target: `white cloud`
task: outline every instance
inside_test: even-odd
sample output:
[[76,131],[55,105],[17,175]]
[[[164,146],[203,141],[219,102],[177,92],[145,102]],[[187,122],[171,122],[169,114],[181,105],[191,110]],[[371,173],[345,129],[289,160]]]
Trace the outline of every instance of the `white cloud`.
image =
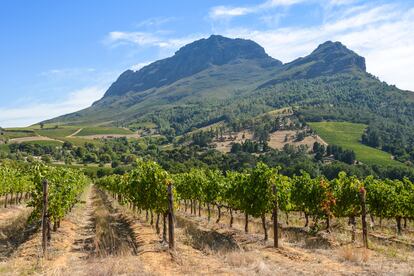
[[46,119],[50,119],[62,115],[80,110],[89,106],[95,101],[102,97],[107,86],[92,86],[90,87],[86,87],[82,89],[71,92],[67,98],[59,101],[46,103],[34,102],[29,105],[25,105],[17,107],[0,107],[0,112],[1,116],[0,121],[0,126],[5,127],[27,126],[41,121]]
[[154,27],[158,27],[165,24],[175,20],[175,18],[173,17],[152,17],[154,18],[149,18],[138,23],[136,25],[137,28],[141,28],[145,27],[149,28]]
[[270,55],[285,62],[289,62],[298,57],[307,55],[320,44],[328,40],[339,41],[366,58],[368,72],[372,73],[391,84],[395,84],[400,88],[414,91],[414,83],[411,72],[414,65],[414,9],[406,10],[397,5],[374,5],[361,8],[357,6],[345,7],[340,14],[344,16],[328,17],[333,18],[319,25],[302,28],[296,27],[263,30],[248,28],[231,28],[224,31],[224,35],[232,37],[239,37],[252,39],[262,45]]
[[132,44],[140,46],[147,46],[163,48],[170,49],[176,49],[195,40],[202,38],[204,36],[195,34],[189,36],[176,38],[172,38],[164,37],[160,35],[155,35],[154,33],[144,32],[128,32],[114,31],[109,33],[105,41],[108,44],[116,47],[117,46],[127,44]]
[[330,0],[329,3],[331,5],[336,6],[345,5],[349,5],[354,3],[358,1],[356,0]]
[[155,45],[159,44],[160,42],[159,38],[152,34],[153,33],[139,32],[130,32],[112,31],[114,32],[110,32],[107,38],[107,42],[111,44],[115,44],[132,43],[142,46]]
[[225,18],[237,16],[240,16],[255,12],[257,7],[239,7],[221,6],[217,6],[211,9],[210,16],[213,19]]
[[57,69],[53,69],[45,71],[40,73],[40,76],[49,77],[71,77],[76,76],[82,74],[91,73],[96,71],[96,69],[94,68],[55,68]]
[[209,13],[209,17],[214,20],[221,19],[228,19],[234,17],[241,16],[249,14],[257,13],[265,10],[277,7],[284,7],[293,5],[305,1],[303,0],[269,0],[257,5],[241,7],[242,6],[216,6],[211,9]]

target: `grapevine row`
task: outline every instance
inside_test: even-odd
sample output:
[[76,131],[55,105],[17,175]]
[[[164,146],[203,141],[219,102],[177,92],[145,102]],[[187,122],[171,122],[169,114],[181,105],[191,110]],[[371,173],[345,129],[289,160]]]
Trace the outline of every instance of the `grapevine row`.
[[289,177],[279,174],[277,168],[271,168],[260,162],[255,168],[241,172],[229,171],[224,174],[218,170],[193,168],[189,172],[177,174],[171,176],[157,164],[153,162],[138,161],[138,165],[136,169],[125,175],[114,175],[100,179],[98,184],[117,195],[126,203],[140,209],[153,211],[157,214],[164,214],[167,210],[167,195],[166,184],[173,180],[177,202],[183,202],[186,209],[189,203],[192,212],[196,214],[196,202],[200,209],[202,205],[206,205],[209,221],[211,206],[218,207],[218,222],[221,216],[221,208],[225,207],[229,209],[231,217],[230,226],[233,221],[233,211],[237,210],[245,213],[245,231],[248,232],[248,221],[249,216],[261,218],[267,240],[266,214],[281,211],[288,213],[294,211],[302,212],[306,219],[306,226],[310,225],[309,218],[313,221],[312,228],[318,230],[320,220],[325,220],[328,231],[330,227],[330,222],[333,217],[348,217],[351,224],[355,230],[357,216],[363,215],[363,208],[367,208],[366,212],[372,217],[395,218],[399,234],[402,230],[401,219],[414,219],[414,184],[407,179],[401,180],[380,180],[370,176],[364,179],[359,179],[341,172],[336,179],[329,180],[322,176],[314,178],[304,172],[299,176]]
[[[30,172],[28,168],[13,162],[4,162],[0,164],[0,197],[4,198],[4,207],[6,208],[9,200],[9,204],[16,203],[20,203],[25,195],[25,198],[33,188],[33,184],[30,180]],[[15,196],[13,200],[13,195]]]
[[[8,197],[12,198],[15,194],[15,202],[20,203],[24,193],[26,197],[31,199],[27,202],[27,206],[34,207],[29,220],[36,223],[41,219],[44,236],[43,247],[45,253],[47,244],[51,237],[51,223],[53,223],[53,229],[55,232],[60,225],[61,219],[69,212],[78,199],[78,197],[83,190],[88,181],[87,177],[81,171],[62,167],[47,166],[41,163],[27,164],[14,162],[4,161],[0,164],[0,196],[4,196],[5,207],[7,207]],[[47,193],[43,192],[45,184],[47,187]],[[46,199],[47,205],[45,204]]]
[[54,224],[54,231],[59,225],[61,220],[71,209],[77,201],[79,196],[88,182],[88,179],[81,171],[68,168],[48,166],[39,163],[32,166],[30,169],[31,180],[33,184],[33,188],[31,191],[31,200],[27,205],[33,207],[32,219],[39,219],[42,213],[43,207],[43,187],[44,181],[47,181],[48,187],[48,207],[46,211],[48,218]]
[[[144,162],[138,159],[136,168],[127,174],[121,175],[113,175],[102,178],[97,182],[98,185],[110,192],[117,197],[120,202],[130,204],[134,209],[145,210],[151,215],[151,225],[153,220],[153,214],[155,211],[156,219],[156,225],[157,233],[160,233],[160,218],[162,215],[164,228],[163,229],[163,240],[166,241],[166,225],[167,215],[171,214],[169,211],[168,186],[172,181],[171,177],[166,171],[162,169],[160,165],[154,162]],[[170,244],[171,246],[172,239],[170,239]],[[170,232],[172,228],[170,224]]]

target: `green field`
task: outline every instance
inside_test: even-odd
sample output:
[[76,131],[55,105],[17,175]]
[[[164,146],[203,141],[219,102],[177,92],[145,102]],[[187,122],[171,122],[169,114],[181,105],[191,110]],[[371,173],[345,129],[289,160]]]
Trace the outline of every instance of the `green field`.
[[2,136],[1,134],[0,138],[10,139],[28,137],[37,135],[32,131],[28,131],[12,130],[4,130],[6,131],[2,131]]
[[46,129],[35,130],[36,133],[41,136],[44,136],[56,139],[57,138],[62,138],[70,135],[77,131],[80,128],[78,127],[65,127],[67,126],[63,127]]
[[362,144],[360,141],[363,133],[367,126],[363,124],[359,124],[344,122],[314,122],[309,124],[313,130],[315,130],[319,136],[329,144],[334,144],[342,147],[345,149],[350,149],[355,152],[357,160],[367,164],[387,165],[396,166],[401,166],[402,163],[391,159],[391,155],[378,149],[373,148]]
[[86,127],[82,129],[76,136],[80,136],[99,135],[106,135],[117,134],[122,135],[133,134],[133,132],[127,129],[112,127]]
[[40,141],[31,141],[21,143],[23,144],[35,144],[43,146],[50,146],[55,147],[62,146],[62,142],[50,140],[48,141],[44,141],[38,140]]

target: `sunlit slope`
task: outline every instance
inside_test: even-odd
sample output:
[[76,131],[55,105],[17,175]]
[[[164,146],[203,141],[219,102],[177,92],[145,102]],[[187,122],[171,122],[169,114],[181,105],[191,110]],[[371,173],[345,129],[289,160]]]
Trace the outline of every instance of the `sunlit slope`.
[[363,124],[359,124],[346,122],[313,122],[308,124],[318,133],[318,135],[329,144],[339,145],[345,149],[350,149],[354,151],[358,160],[364,163],[369,164],[400,166],[402,165],[400,162],[393,160],[390,154],[382,151],[365,145],[360,142],[363,133],[367,126]]

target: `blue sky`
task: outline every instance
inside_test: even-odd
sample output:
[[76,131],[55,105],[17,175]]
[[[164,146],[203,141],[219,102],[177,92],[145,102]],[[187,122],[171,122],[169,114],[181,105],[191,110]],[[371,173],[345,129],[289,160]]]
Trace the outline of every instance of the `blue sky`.
[[94,0],[71,0],[64,1],[42,0],[31,1],[19,0],[1,0],[0,5],[0,99],[0,127],[23,126],[87,107],[100,97],[121,72],[129,68],[136,70],[148,63],[171,55],[180,47],[194,40],[214,34],[252,39],[261,44],[270,55],[285,62],[307,54],[326,40],[340,41],[366,58],[368,71],[386,81],[403,89],[414,90],[414,80],[412,76],[414,65],[414,0],[388,1],[338,0],[266,0],[250,1],[182,0],[172,1]]

